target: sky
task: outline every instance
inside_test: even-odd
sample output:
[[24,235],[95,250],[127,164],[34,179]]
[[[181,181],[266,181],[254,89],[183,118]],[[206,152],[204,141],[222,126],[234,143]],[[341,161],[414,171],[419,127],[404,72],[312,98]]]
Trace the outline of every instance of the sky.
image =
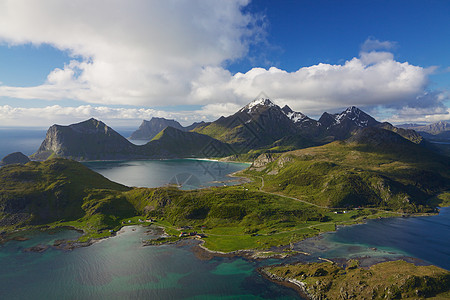
[[450,119],[450,0],[253,0],[154,0],[0,0],[0,127],[15,126],[47,127],[53,124],[67,125],[94,117],[114,127],[138,127],[142,120],[157,117],[176,119],[185,126],[199,120],[212,121],[223,115],[230,115],[263,93],[279,106],[289,105],[293,109],[316,119],[325,111],[335,114],[354,104],[378,119],[394,123],[430,123]]

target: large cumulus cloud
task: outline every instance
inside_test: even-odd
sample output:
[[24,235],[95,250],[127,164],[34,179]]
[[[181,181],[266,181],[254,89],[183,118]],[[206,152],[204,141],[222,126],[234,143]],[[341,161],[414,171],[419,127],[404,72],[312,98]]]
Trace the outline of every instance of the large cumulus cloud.
[[0,41],[9,45],[34,44],[49,44],[58,49],[70,52],[74,59],[61,68],[55,68],[41,85],[28,87],[0,85],[0,96],[15,98],[52,100],[71,99],[102,106],[111,105],[126,105],[150,107],[193,104],[203,106],[194,116],[210,118],[231,113],[263,91],[279,104],[288,104],[294,109],[316,116],[325,110],[332,111],[351,105],[356,105],[369,109],[382,106],[391,109],[393,114],[400,116],[399,110],[428,112],[445,116],[446,110],[442,93],[428,91],[429,77],[434,68],[425,68],[396,60],[391,52],[396,43],[369,38],[362,45],[360,54],[340,64],[321,64],[300,68],[292,73],[275,67],[267,68],[254,68],[244,73],[231,74],[224,66],[228,62],[245,57],[252,42],[263,34],[264,29],[258,26],[257,18],[241,9],[248,4],[248,0],[171,0],[159,1],[137,0],[102,0],[94,1],[44,0],[40,1],[14,0],[0,1]]

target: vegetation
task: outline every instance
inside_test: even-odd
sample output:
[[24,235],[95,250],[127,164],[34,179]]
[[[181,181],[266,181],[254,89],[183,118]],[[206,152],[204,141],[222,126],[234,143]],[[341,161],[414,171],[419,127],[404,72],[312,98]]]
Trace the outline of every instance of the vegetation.
[[[450,188],[450,161],[445,157],[429,152],[425,148],[411,143],[405,140],[405,145],[377,146],[362,143],[334,142],[323,146],[293,151],[268,159],[266,155],[260,163],[257,159],[252,167],[244,173],[250,176],[258,176],[264,178],[264,191],[291,196],[322,207],[339,207],[343,208],[370,207],[408,213],[427,212],[432,212],[435,204],[430,201],[433,196]],[[397,146],[402,149],[392,149]]]
[[274,279],[283,280],[304,284],[303,292],[307,293],[311,298],[318,299],[411,299],[434,297],[442,299],[450,297],[450,272],[435,266],[419,266],[403,261],[397,261],[381,263],[374,265],[368,269],[359,267],[357,261],[348,261],[345,268],[328,262],[268,267],[264,269],[267,274]]
[[81,241],[109,236],[125,224],[139,224],[138,219],[154,219],[156,224],[165,227],[168,234],[178,236],[181,231],[176,229],[188,225],[192,230],[206,234],[205,245],[212,250],[231,251],[242,249],[266,249],[272,246],[285,245],[326,231],[335,230],[336,224],[348,224],[359,222],[368,217],[390,216],[384,212],[373,210],[356,210],[343,214],[336,214],[332,211],[288,198],[258,191],[256,182],[245,186],[214,188],[190,191],[182,191],[172,187],[156,188],[137,188],[133,189],[114,183],[76,162],[62,159],[55,159],[42,162],[31,162],[25,165],[12,165],[0,169],[0,204],[2,217],[1,229],[8,232],[21,228],[40,225],[55,226],[72,226],[86,232]]
[[239,186],[183,191],[173,187],[151,188],[130,188],[114,183],[76,162],[62,159],[54,159],[43,162],[30,162],[25,165],[13,165],[0,168],[0,229],[9,232],[16,229],[34,225],[71,226],[84,230],[84,240],[108,236],[129,221],[136,223],[139,218],[156,220],[156,224],[164,227],[169,235],[178,237],[184,227],[205,235],[205,246],[212,250],[228,252],[243,249],[262,249],[289,244],[323,232],[335,230],[336,225],[357,223],[369,218],[397,216],[406,213],[435,212],[435,206],[449,204],[448,193],[436,195],[450,188],[450,163],[448,158],[439,156],[388,131],[378,129],[357,134],[347,142],[334,142],[323,146],[284,153],[266,153],[259,156],[244,174],[253,178],[253,182]]
[[20,228],[57,222],[63,225],[72,225],[87,232],[98,233],[115,226],[124,216],[132,216],[136,214],[133,206],[125,200],[122,194],[130,188],[110,181],[77,162],[63,159],[53,159],[43,162],[30,162],[25,165],[8,165],[0,169],[0,228],[6,231],[10,231]]

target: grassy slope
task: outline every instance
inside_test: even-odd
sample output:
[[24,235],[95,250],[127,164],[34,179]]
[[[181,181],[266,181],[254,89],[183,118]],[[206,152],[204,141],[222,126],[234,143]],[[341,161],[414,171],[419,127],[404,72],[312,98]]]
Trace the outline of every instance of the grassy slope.
[[363,145],[340,142],[334,142],[323,146],[304,149],[285,153],[276,160],[262,167],[247,171],[248,175],[264,177],[266,191],[292,196],[321,206],[340,207],[380,207],[408,212],[419,212],[428,211],[432,203],[428,202],[429,198],[437,193],[450,187],[450,166],[449,159],[430,152],[417,145],[409,146],[402,149],[389,149],[385,151]]
[[181,232],[172,229],[183,226],[189,226],[193,227],[192,231],[207,233],[206,244],[209,249],[228,252],[243,249],[267,249],[273,246],[285,245],[323,232],[335,230],[336,224],[351,224],[362,220],[368,217],[391,216],[383,212],[372,210],[359,210],[351,211],[345,214],[335,214],[329,210],[316,207],[309,204],[284,197],[263,193],[250,186],[246,186],[215,188],[191,191],[182,191],[172,188],[142,189],[135,189],[126,193],[127,200],[134,205],[139,213],[145,216],[157,219],[160,224],[172,230],[171,234],[177,235]]
[[134,207],[125,200],[122,193],[130,188],[110,181],[77,162],[63,159],[53,159],[42,162],[31,162],[24,165],[10,165],[0,169],[0,225],[2,229],[8,231],[23,227],[60,222],[72,222],[79,219],[79,228],[89,232],[95,232],[109,228],[115,224],[120,217],[136,215]]
[[359,268],[356,261],[350,261],[345,269],[339,266],[327,262],[270,267],[266,268],[268,272],[285,279],[294,279],[303,282],[306,286],[308,294],[323,298],[334,299],[394,299],[407,298],[412,299],[434,297],[438,299],[448,299],[450,295],[450,272],[435,266],[419,266],[401,261],[381,263],[374,265],[368,269]]

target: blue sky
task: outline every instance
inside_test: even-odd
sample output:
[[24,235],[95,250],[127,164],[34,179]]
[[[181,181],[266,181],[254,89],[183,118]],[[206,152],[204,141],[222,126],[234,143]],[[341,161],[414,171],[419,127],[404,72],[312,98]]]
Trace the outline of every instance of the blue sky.
[[379,119],[395,123],[410,122],[428,123],[440,120],[450,120],[450,17],[450,1],[399,1],[297,1],[241,0],[219,1],[122,1],[118,0],[102,1],[2,0],[0,4],[0,126],[48,126],[54,123],[67,124],[93,117],[101,119],[113,126],[138,126],[141,120],[154,116],[174,118],[185,124],[200,120],[212,120],[232,113],[264,91],[278,105],[288,104],[296,110],[317,118],[323,111],[337,112],[350,105],[357,105]]

